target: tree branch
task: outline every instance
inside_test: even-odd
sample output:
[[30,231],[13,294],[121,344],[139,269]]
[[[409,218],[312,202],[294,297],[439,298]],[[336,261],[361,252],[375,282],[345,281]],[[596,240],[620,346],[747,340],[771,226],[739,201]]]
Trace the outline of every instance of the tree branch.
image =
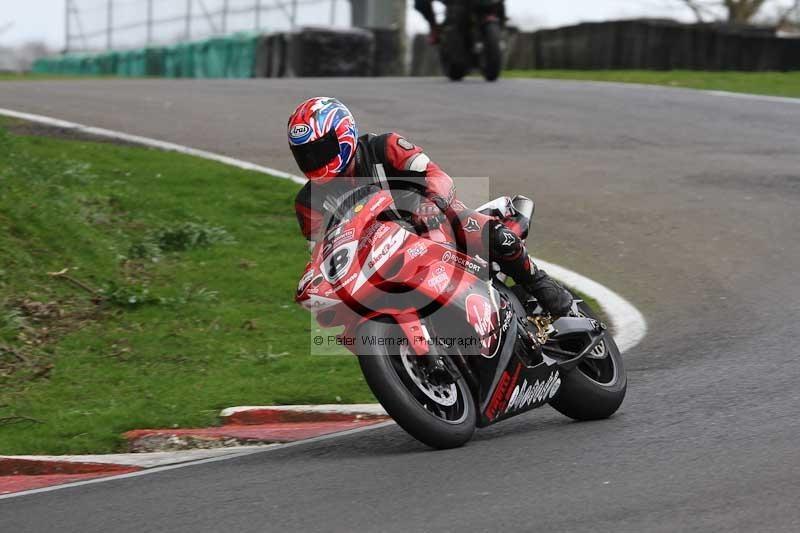
[[705,22],[703,14],[703,11],[699,5],[693,0],[682,0],[683,2],[693,13],[698,22],[701,23]]

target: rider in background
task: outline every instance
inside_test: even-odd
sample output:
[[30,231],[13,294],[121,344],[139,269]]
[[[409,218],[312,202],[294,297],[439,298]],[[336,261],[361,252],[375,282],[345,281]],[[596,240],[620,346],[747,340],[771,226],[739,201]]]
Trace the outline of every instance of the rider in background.
[[[431,45],[436,45],[440,43],[441,28],[437,20],[433,7],[433,0],[415,0],[414,7],[425,19],[428,22],[430,29],[428,40]],[[506,20],[505,4],[504,1],[499,1],[499,16],[504,24]],[[446,5],[450,2],[456,2],[459,0],[440,0]]]
[[[331,207],[325,203],[354,188],[358,176],[379,179],[398,179],[417,183],[424,199],[416,204],[411,216],[415,223],[436,227],[443,222],[445,212],[454,214],[450,223],[461,225],[468,249],[497,264],[502,272],[511,277],[537,299],[541,306],[553,316],[563,316],[569,313],[573,299],[571,294],[533,264],[525,245],[516,233],[494,218],[468,208],[456,198],[453,180],[417,146],[396,133],[359,136],[355,119],[347,108],[335,98],[311,98],[300,105],[290,117],[288,125],[289,144],[298,166],[309,180],[298,194],[295,207],[302,233],[312,243],[322,237],[324,213],[329,212]],[[374,176],[374,169],[381,165],[386,177]]]

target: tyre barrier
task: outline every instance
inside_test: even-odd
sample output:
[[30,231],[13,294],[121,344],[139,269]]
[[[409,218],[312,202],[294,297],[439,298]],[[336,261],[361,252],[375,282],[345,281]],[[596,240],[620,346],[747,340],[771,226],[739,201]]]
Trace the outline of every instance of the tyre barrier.
[[306,28],[302,31],[288,34],[288,70],[287,75],[295,77],[358,76],[367,76],[372,75],[374,51],[374,36],[370,31],[357,29],[343,30],[316,28]]
[[683,69],[692,70],[786,71],[800,69],[800,39],[778,38],[770,29],[714,24],[698,24],[688,25],[662,20],[630,20],[598,23],[588,23],[558,29],[537,31],[524,39],[518,39],[518,46],[534,48],[532,52],[511,52],[512,57],[530,57],[528,61],[512,61],[509,68],[522,69],[638,69],[661,70]]
[[373,67],[372,76],[402,76],[406,74],[406,36],[401,30],[395,29],[373,29],[372,31],[374,38],[374,54],[372,63]]
[[379,30],[372,31],[359,29],[341,30],[322,28],[303,28],[295,32],[266,34],[244,33],[163,47],[153,47],[93,54],[71,54],[41,58],[34,63],[32,72],[44,74],[87,76],[157,77],[176,78],[243,78],[299,76],[351,76],[396,75],[404,73],[404,38],[395,31]]
[[412,59],[410,72],[412,76],[439,76],[443,75],[438,51],[438,47],[431,46],[428,42],[427,35],[418,34],[413,37],[412,44]]
[[[682,24],[668,20],[653,20],[648,19],[588,23],[534,32],[510,32],[507,39],[507,69],[580,69],[584,70],[617,69],[670,70],[676,69],[697,70],[777,71],[800,70],[800,39],[777,37],[771,28],[721,24]],[[418,35],[413,39],[411,74],[417,76],[435,76],[441,74],[436,48],[429,46],[424,35]]]

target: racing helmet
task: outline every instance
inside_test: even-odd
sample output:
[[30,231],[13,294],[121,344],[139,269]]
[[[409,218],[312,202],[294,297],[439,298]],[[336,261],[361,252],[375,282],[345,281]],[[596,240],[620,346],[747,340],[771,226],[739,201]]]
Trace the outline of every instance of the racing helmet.
[[358,134],[355,120],[348,108],[335,98],[325,97],[315,97],[304,102],[293,112],[288,123],[288,134],[289,146],[300,169],[310,181],[320,184],[326,183],[346,172],[355,156]]

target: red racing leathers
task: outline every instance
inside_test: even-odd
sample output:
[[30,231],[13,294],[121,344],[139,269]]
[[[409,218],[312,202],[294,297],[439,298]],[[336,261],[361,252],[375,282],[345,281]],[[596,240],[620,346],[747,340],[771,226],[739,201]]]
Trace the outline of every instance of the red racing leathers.
[[[494,218],[469,209],[455,197],[455,187],[452,178],[427,156],[422,149],[394,132],[380,136],[366,135],[359,140],[352,176],[375,176],[378,164],[387,179],[417,180],[421,185],[423,200],[416,206],[415,215],[421,220],[442,222],[449,216],[451,224],[461,224],[466,247],[472,255],[478,255],[498,264],[501,270],[523,285],[534,283],[535,268],[531,263],[525,246],[518,236]],[[336,197],[338,192],[352,188],[357,181],[354,177],[344,176],[328,184],[318,185],[308,182],[296,197],[296,212],[303,235],[311,242],[319,239],[324,217],[326,198]]]

